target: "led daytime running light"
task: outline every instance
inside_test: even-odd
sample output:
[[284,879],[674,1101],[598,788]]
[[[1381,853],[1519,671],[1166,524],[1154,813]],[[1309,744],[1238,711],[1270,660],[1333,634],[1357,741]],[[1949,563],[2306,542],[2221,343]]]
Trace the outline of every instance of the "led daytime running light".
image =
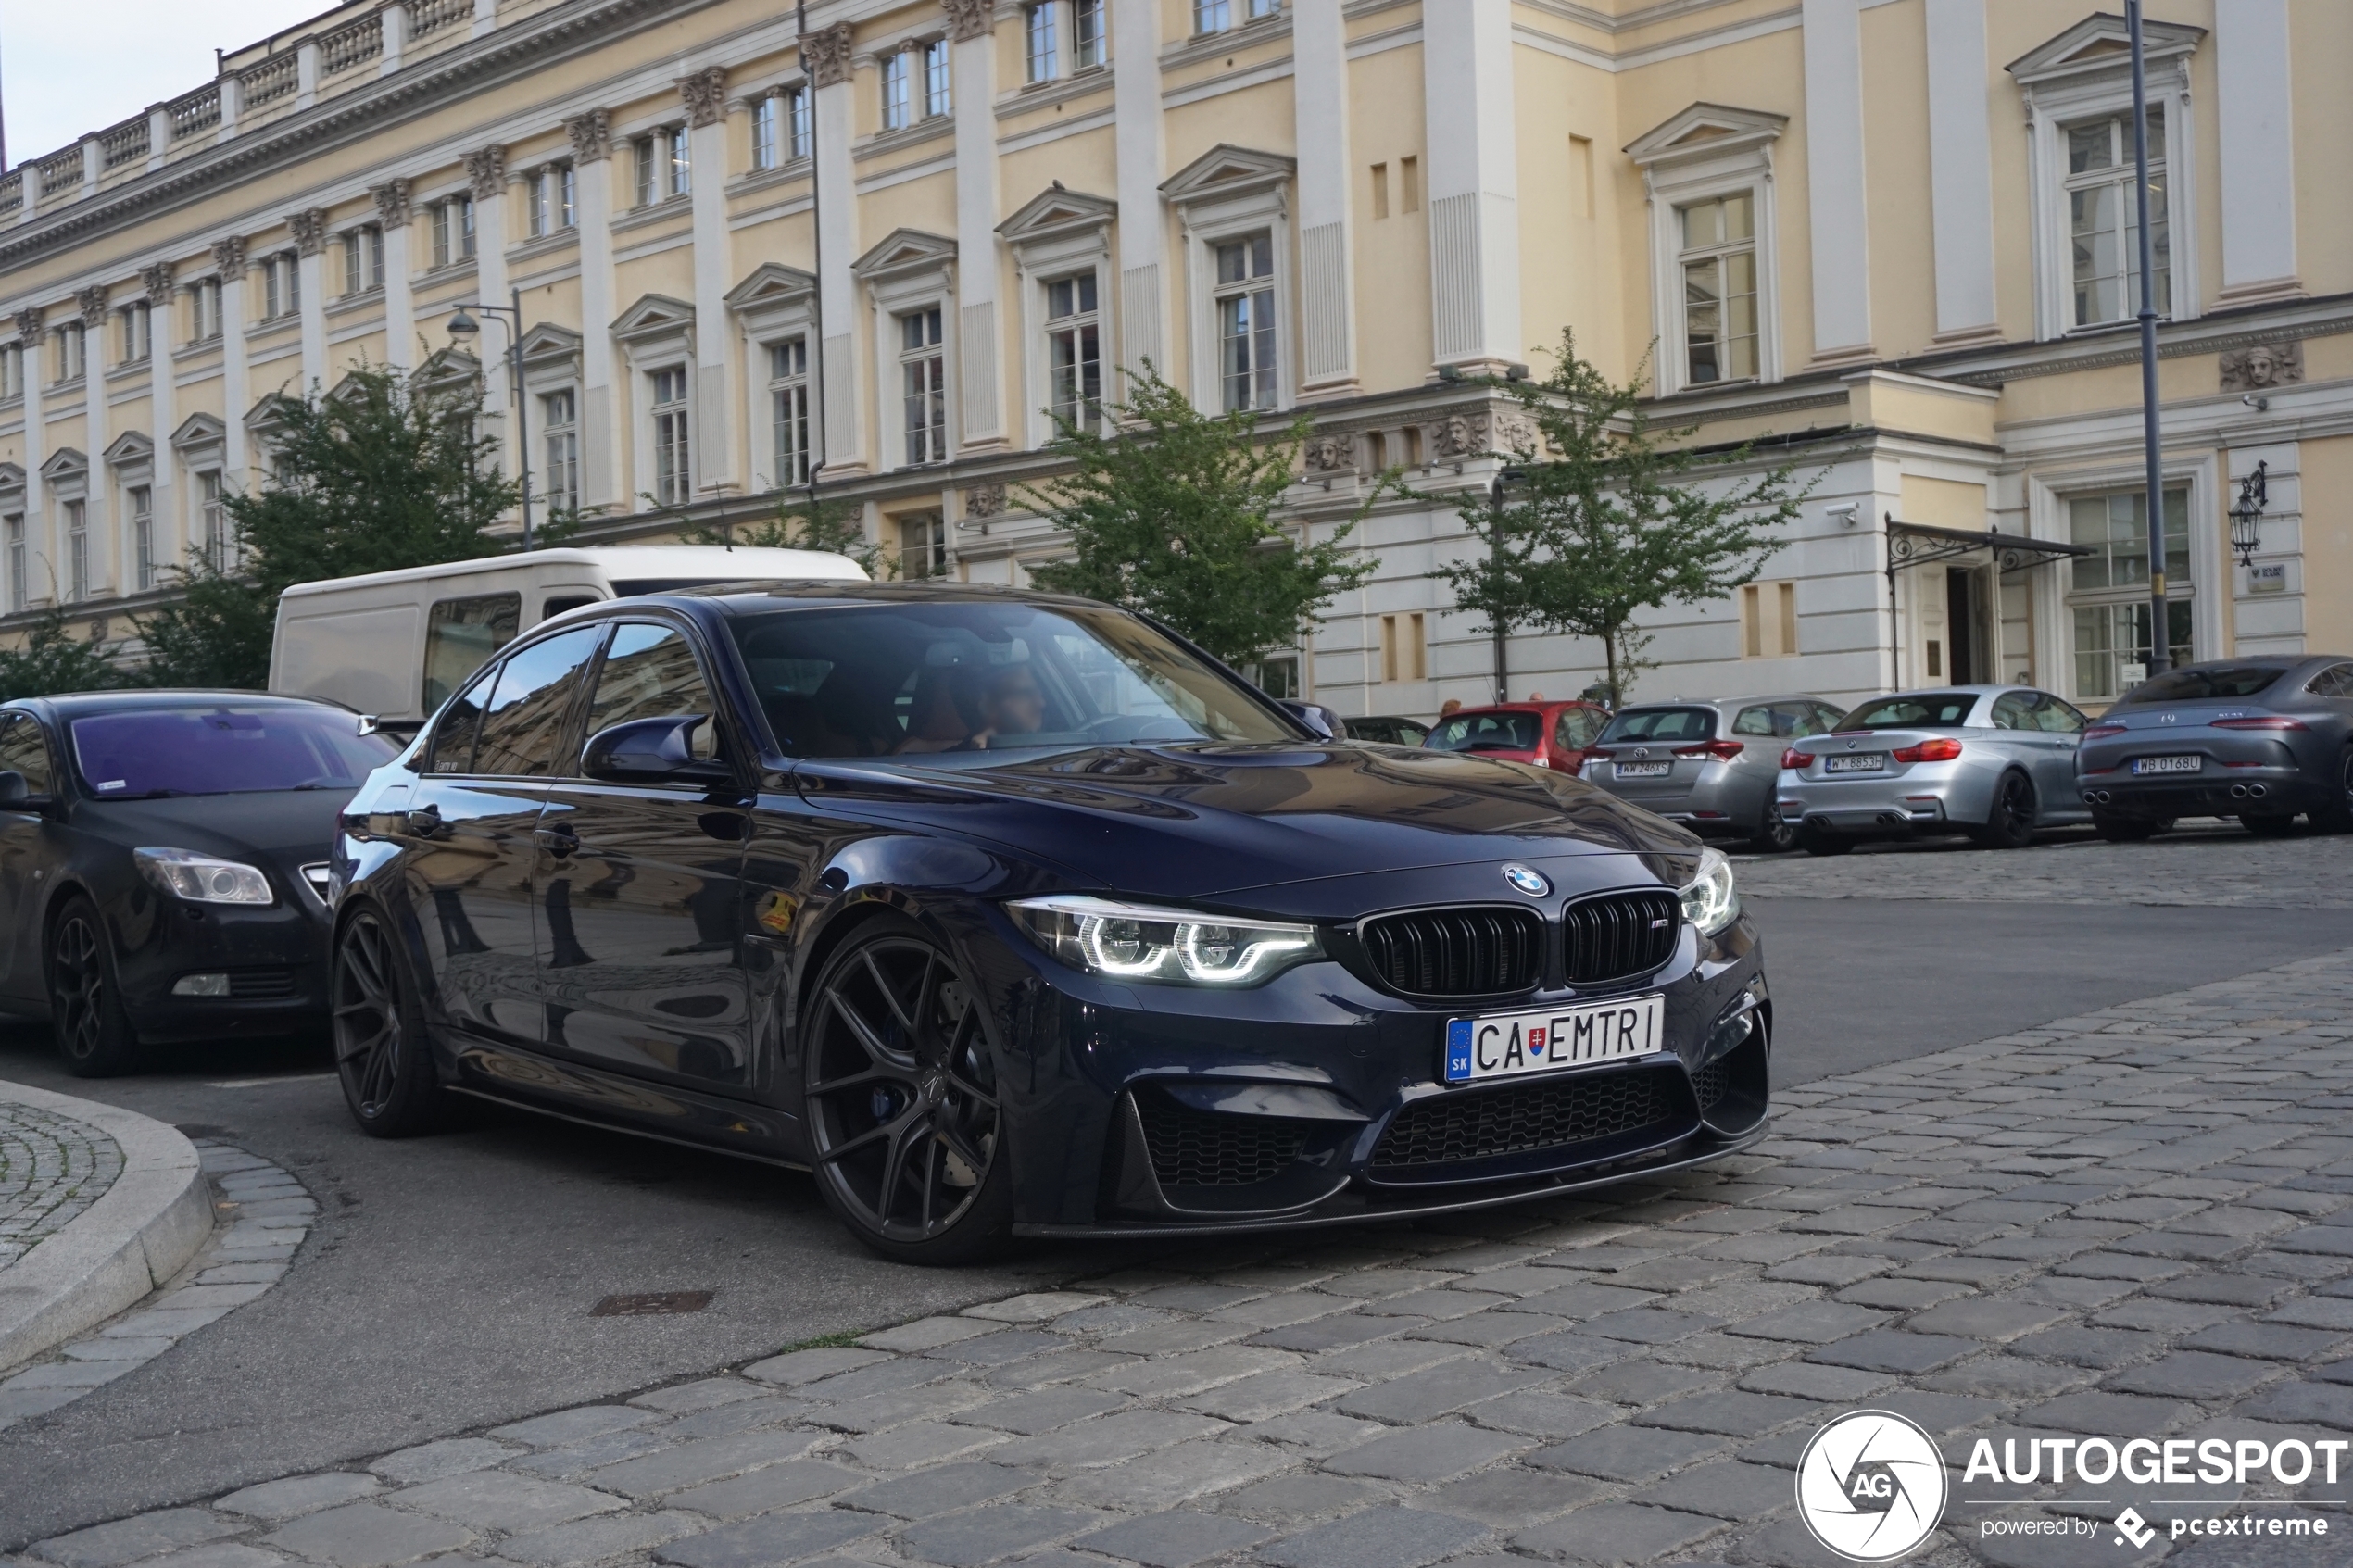
[[1007,908],[1026,932],[1049,952],[1072,966],[1114,978],[1176,984],[1241,985],[1262,983],[1286,968],[1322,954],[1315,927],[1301,924],[1206,915],[1190,911],[1125,904],[1094,897],[1064,895],[1013,902]]
[[1701,850],[1698,870],[1693,879],[1680,890],[1683,918],[1704,935],[1714,936],[1737,920],[1741,907],[1730,861],[1719,851],[1708,847]]

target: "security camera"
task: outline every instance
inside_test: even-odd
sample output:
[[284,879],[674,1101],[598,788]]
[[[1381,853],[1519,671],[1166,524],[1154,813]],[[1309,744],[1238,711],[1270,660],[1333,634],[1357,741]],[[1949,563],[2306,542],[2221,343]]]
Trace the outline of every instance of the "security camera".
[[2267,412],[2271,402],[2267,397],[2250,395],[2241,396],[2240,403],[2259,412]]
[[1856,525],[1859,503],[1850,501],[1831,504],[1826,507],[1826,514],[1840,521],[1843,526],[1852,527]]

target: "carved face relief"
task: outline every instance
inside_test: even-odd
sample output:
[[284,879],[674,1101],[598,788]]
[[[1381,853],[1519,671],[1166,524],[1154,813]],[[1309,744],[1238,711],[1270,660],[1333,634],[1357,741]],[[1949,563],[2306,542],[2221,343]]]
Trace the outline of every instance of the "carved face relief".
[[1353,437],[1334,434],[1322,434],[1311,438],[1305,446],[1304,462],[1309,471],[1327,473],[1336,472],[1353,467]]
[[1001,483],[993,483],[975,485],[965,490],[963,513],[969,518],[992,518],[1002,514],[1006,505],[1006,486]]
[[2271,344],[2259,344],[2223,353],[2220,359],[2220,383],[2223,391],[2257,391],[2300,383],[2304,380],[2303,345],[2301,339]]

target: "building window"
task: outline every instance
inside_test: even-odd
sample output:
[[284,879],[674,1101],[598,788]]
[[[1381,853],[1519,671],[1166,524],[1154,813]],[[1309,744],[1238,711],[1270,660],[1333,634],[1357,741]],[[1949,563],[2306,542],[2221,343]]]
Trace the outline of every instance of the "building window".
[[576,226],[576,172],[571,164],[553,164],[533,171],[527,184],[527,230],[532,238],[550,235]]
[[752,150],[754,169],[771,169],[809,156],[811,130],[807,92],[796,85],[758,101],[752,115]]
[[188,290],[190,332],[190,345],[200,344],[217,338],[221,332],[221,286],[219,279],[206,279],[194,283]]
[[1743,191],[1678,207],[1680,240],[1680,262],[1684,294],[1686,384],[1755,379],[1758,373],[1757,297],[1754,194]]
[[[2130,319],[2138,315],[2140,283],[2133,122],[2129,112],[2065,127],[2072,326],[2084,327]],[[2155,299],[2160,315],[2171,315],[2171,271],[2163,107],[2153,103],[2147,109],[2149,194]]]
[[20,611],[27,608],[29,594],[27,578],[28,558],[24,519],[21,514],[11,514],[5,519],[8,604],[11,611]]
[[147,361],[152,354],[152,313],[150,305],[143,301],[127,306],[118,313],[120,331],[120,362],[127,365]]
[[[2073,630],[2075,697],[2083,701],[2116,697],[2145,678],[2151,653],[2147,518],[2145,490],[2121,494],[2071,498],[2068,503],[2070,540],[2095,552],[2070,560],[2068,599]],[[2192,582],[2186,487],[2175,487],[2164,492],[2165,570],[2168,588],[2167,641],[2174,663],[2192,659]]]
[[1072,0],[1072,67],[1075,71],[1103,66],[1107,61],[1107,37],[1104,14],[1104,0]]
[[751,107],[749,125],[751,143],[751,168],[757,171],[776,168],[780,162],[779,126],[779,100],[773,95],[761,98]]
[[952,111],[950,54],[950,44],[944,38],[926,43],[922,49],[925,114],[927,119],[949,115]]
[[1217,245],[1215,303],[1223,408],[1227,410],[1269,408],[1277,405],[1277,339],[1271,235],[1263,233]]
[[14,400],[22,397],[24,389],[22,344],[0,346],[0,401]]
[[690,424],[687,399],[687,370],[681,367],[654,371],[651,378],[654,449],[654,492],[657,501],[667,506],[685,506],[691,498]]
[[72,603],[87,599],[90,591],[89,547],[86,502],[78,499],[66,501],[63,507],[66,527],[68,567],[68,597]]
[[56,383],[65,383],[80,379],[85,373],[86,329],[78,321],[66,324],[54,334]]
[[1194,0],[1195,30],[1197,33],[1214,33],[1229,31],[1240,22],[1275,16],[1278,9],[1277,0]]
[[265,259],[261,268],[263,290],[263,320],[275,320],[298,314],[300,307],[298,258],[294,252],[283,252]]
[[802,86],[786,89],[782,95],[786,106],[786,123],[789,136],[788,150],[790,157],[797,159],[811,157],[812,132],[809,93]]
[[902,51],[887,56],[881,63],[881,103],[883,130],[902,129],[910,123],[909,56]]
[[579,437],[575,392],[568,389],[541,396],[541,427],[544,433],[545,468],[544,479],[549,508],[555,513],[577,511],[579,504]]
[[1061,0],[1041,0],[1028,7],[1026,21],[1026,48],[1028,82],[1035,83],[1052,81],[1060,75],[1058,39],[1058,15]]
[[1796,584],[1793,580],[1745,584],[1739,592],[1743,659],[1792,657],[1799,653],[1796,608]]
[[348,296],[381,287],[384,282],[384,242],[381,227],[366,225],[348,232],[343,236],[344,294]]
[[1101,423],[1101,370],[1097,275],[1092,270],[1046,284],[1051,412],[1058,423],[1090,428]]
[[691,164],[688,129],[683,125],[664,128],[635,141],[635,206],[643,207],[689,194]]
[[937,307],[900,316],[903,421],[907,466],[912,466],[946,460],[946,405],[941,308]]
[[445,199],[432,206],[432,264],[435,269],[447,267],[475,257],[475,215],[472,195],[459,194]]
[[152,590],[156,582],[151,488],[144,484],[128,487],[126,495],[130,515],[135,584],[139,591]]
[[1242,673],[1265,695],[1278,700],[1299,699],[1302,696],[1299,656],[1293,653],[1269,656],[1253,664],[1244,667]]
[[218,470],[208,470],[197,474],[198,524],[196,532],[199,550],[207,565],[217,571],[229,565],[230,541],[221,475]]
[[946,532],[943,517],[937,513],[925,513],[899,519],[899,566],[901,578],[919,579],[945,576],[947,569]]
[[1427,675],[1426,627],[1423,612],[1382,615],[1380,628],[1380,653],[1383,682],[1421,682]]
[[779,488],[802,486],[808,483],[811,448],[806,339],[796,338],[769,345],[771,413],[775,467],[775,483]]

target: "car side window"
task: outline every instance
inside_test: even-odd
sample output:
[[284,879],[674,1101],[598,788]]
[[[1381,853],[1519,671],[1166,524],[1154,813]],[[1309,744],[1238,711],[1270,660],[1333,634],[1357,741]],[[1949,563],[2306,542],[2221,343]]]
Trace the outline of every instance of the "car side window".
[[538,777],[552,775],[584,668],[595,651],[601,631],[600,627],[584,627],[547,638],[509,656],[502,664],[483,720],[473,772],[504,776]]
[[2309,681],[2305,689],[2310,695],[2337,699],[2353,698],[2353,663],[2340,663],[2324,669]]
[[1739,710],[1731,727],[1731,734],[1738,736],[1771,737],[1776,732],[1776,713],[1768,705],[1757,705]]
[[[617,626],[598,673],[585,734],[591,736],[613,726],[645,719],[690,714],[716,720],[718,706],[699,669],[691,642],[684,632],[665,625],[630,622]],[[696,755],[708,758],[719,755],[716,721],[698,727],[692,742]]]
[[2082,713],[2062,699],[2046,693],[2038,693],[2034,712],[2037,727],[2048,733],[2079,734],[2086,727],[2087,720]]
[[1564,748],[1580,750],[1591,746],[1602,728],[1602,716],[1586,708],[1565,709],[1557,718],[1555,728],[1555,745]]
[[2032,713],[2032,698],[2026,694],[2012,692],[2004,694],[1993,703],[1991,717],[1993,728],[2006,730],[2023,730],[2039,728]]
[[1800,702],[1775,706],[1777,733],[1787,738],[1799,738],[1821,733],[1825,726],[1818,721],[1818,710],[1813,704]]
[[26,714],[10,715],[0,728],[0,771],[13,771],[23,776],[28,795],[44,796],[52,794],[54,781],[47,747],[38,721]]
[[435,723],[427,771],[438,774],[459,774],[471,772],[483,717],[497,671],[495,665],[482,671],[460,696],[449,701]]
[[1844,710],[1824,704],[1814,704],[1813,709],[1818,728],[1811,733],[1827,734],[1834,732],[1843,715]]

